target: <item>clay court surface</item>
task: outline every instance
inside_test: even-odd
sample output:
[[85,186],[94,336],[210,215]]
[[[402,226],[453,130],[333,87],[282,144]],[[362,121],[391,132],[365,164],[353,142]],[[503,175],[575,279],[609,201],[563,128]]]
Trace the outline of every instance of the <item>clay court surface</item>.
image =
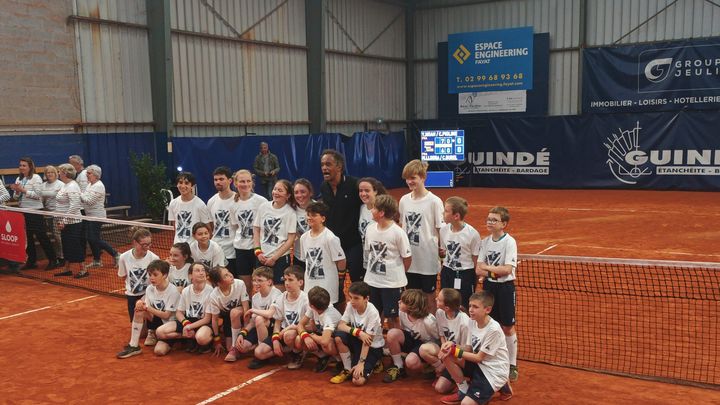
[[[213,399],[218,403],[236,403],[242,401],[279,404],[316,403],[356,404],[361,403],[439,403],[439,397],[430,386],[430,382],[418,375],[390,384],[382,384],[380,375],[372,377],[368,386],[359,388],[347,383],[338,386],[328,383],[331,373],[317,374],[312,372],[315,360],[309,357],[302,370],[292,371],[284,368],[285,361],[277,361],[259,370],[247,370],[247,358],[231,364],[207,355],[188,354],[180,350],[158,359],[146,347],[142,355],[119,361],[114,355],[128,342],[129,332],[125,300],[12,276],[0,276],[5,298],[0,305],[1,346],[0,373],[3,382],[2,401],[12,403],[140,403],[157,402],[191,404]],[[505,205],[513,215],[508,230],[517,240],[520,254],[564,255],[713,262],[720,262],[720,201],[717,193],[691,192],[481,189],[432,190],[442,198],[457,195],[467,198],[471,205],[467,220],[486,237],[483,221],[490,206]],[[515,393],[509,404],[596,404],[619,403],[648,404],[720,404],[720,390],[649,381],[578,370],[525,361],[519,361],[520,379],[513,386]],[[678,328],[705,328],[707,335],[717,337],[717,302],[710,305],[711,324],[674,325]],[[518,334],[521,345],[519,356],[523,357],[523,316],[532,316],[533,308],[522,308],[522,297],[518,297]],[[706,357],[717,374],[717,348],[707,347],[696,355]],[[110,279],[117,269],[107,268],[94,272],[96,277]],[[550,333],[561,336],[564,325],[558,324]],[[660,347],[656,356],[663,358],[671,348]],[[393,194],[398,197],[404,192],[397,189]],[[517,278],[523,278],[521,267]]]

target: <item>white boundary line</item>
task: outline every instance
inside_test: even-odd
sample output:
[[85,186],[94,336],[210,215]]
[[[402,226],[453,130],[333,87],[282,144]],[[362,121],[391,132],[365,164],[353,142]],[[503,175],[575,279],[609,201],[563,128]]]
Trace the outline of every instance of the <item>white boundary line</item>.
[[61,303],[43,307],[30,310],[2,317],[0,317],[0,320],[3,320],[12,318],[27,314],[36,312],[48,309],[66,304],[73,303],[90,299],[97,297],[98,295],[89,296]]
[[552,249],[558,246],[558,244],[554,244],[544,249],[537,253],[535,254],[539,255]]
[[279,367],[259,375],[249,380],[227,390],[217,394],[210,398],[204,401],[198,403],[197,405],[203,405],[211,403],[232,393],[242,388],[265,378],[279,371],[286,367]]

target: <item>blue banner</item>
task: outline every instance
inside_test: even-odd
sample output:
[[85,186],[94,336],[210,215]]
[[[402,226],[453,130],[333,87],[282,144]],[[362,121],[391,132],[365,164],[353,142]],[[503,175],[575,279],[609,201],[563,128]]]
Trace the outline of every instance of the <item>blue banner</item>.
[[449,34],[448,39],[448,85],[449,93],[517,90],[525,90],[532,89],[533,79],[533,27],[528,27],[465,33]]
[[[720,125],[720,113],[708,111],[611,114],[538,118],[496,118],[477,121],[462,127],[466,134],[467,161],[461,164],[443,163],[430,163],[431,170],[454,170],[457,186],[490,187],[666,189],[693,190],[720,190],[720,139],[716,132]],[[421,128],[458,127],[458,122],[421,122]]]
[[685,109],[720,109],[720,37],[710,39],[677,41],[642,45],[594,48],[585,49],[583,53],[583,113],[671,111]]
[[267,142],[271,152],[277,155],[280,165],[279,178],[293,180],[303,177],[308,179],[314,186],[316,195],[323,180],[320,168],[320,160],[322,151],[329,148],[343,153],[346,158],[346,173],[356,177],[373,176],[380,180],[387,188],[399,187],[404,184],[401,175],[405,159],[405,142],[404,133],[398,132],[383,134],[377,132],[355,133],[351,138],[335,133],[312,134],[308,135],[226,137],[204,138],[173,138],[173,155],[175,166],[181,166],[183,170],[192,172],[196,176],[199,196],[206,202],[215,192],[212,180],[212,171],[219,166],[229,166],[231,170],[246,169],[253,171],[252,165],[259,150],[259,142]]

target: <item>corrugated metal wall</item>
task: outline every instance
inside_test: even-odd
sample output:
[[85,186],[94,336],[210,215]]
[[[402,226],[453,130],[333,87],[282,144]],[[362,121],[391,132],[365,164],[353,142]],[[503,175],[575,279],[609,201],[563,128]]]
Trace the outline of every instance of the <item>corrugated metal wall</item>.
[[[171,20],[174,73],[174,119],[176,123],[175,136],[237,136],[249,133],[264,134],[288,134],[307,133],[307,74],[305,41],[304,0],[256,0],[234,1],[172,0],[171,5]],[[252,43],[238,39],[265,42]]]
[[418,119],[437,118],[437,70],[435,58],[437,58],[437,43],[446,41],[449,33],[478,31],[525,26],[533,26],[535,32],[549,32],[551,52],[550,65],[549,113],[552,115],[577,114],[577,98],[579,85],[578,58],[580,15],[580,2],[576,0],[519,0],[517,1],[497,1],[457,7],[430,9],[421,9],[416,12],[415,32],[416,42],[415,50],[417,62],[415,70],[416,78],[416,106]]
[[405,13],[403,7],[367,0],[327,0],[325,25],[326,69],[326,115],[328,132],[340,132],[350,136],[353,132],[366,130],[367,123],[382,118],[386,121],[402,121],[406,119],[405,96]]
[[[673,0],[635,0],[631,1],[615,0],[588,0],[587,46],[611,45],[626,34],[637,27],[639,28],[621,40],[619,44],[624,44],[716,36],[720,35],[720,2],[714,1],[715,5],[706,0],[680,0],[673,4]],[[645,24],[641,24],[666,7],[666,9]]]
[[[138,128],[151,128],[146,125],[153,121],[150,82],[147,30],[140,27],[131,27],[75,21],[76,46],[82,110],[82,122],[111,124],[83,127],[83,132],[136,132]],[[108,0],[74,0],[75,16],[86,17],[137,24],[146,24],[145,2],[141,0],[115,1]]]

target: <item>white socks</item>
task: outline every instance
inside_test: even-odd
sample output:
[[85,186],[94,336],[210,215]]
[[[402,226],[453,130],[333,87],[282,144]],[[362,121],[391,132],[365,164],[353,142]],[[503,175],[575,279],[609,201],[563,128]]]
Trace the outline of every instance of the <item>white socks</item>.
[[510,365],[515,366],[517,365],[517,350],[518,352],[517,345],[518,343],[516,334],[510,336],[506,336],[506,342],[508,350],[509,357],[509,361]]
[[140,335],[143,328],[144,323],[143,321],[137,322],[136,323],[133,319],[132,325],[130,342],[129,343],[130,346],[137,347],[139,346]]
[[345,370],[351,370],[352,367],[351,362],[351,353],[349,352],[344,353],[340,352],[339,354],[342,360],[343,365]]
[[391,354],[391,357],[394,365],[399,368],[403,368],[403,362],[401,354]]

